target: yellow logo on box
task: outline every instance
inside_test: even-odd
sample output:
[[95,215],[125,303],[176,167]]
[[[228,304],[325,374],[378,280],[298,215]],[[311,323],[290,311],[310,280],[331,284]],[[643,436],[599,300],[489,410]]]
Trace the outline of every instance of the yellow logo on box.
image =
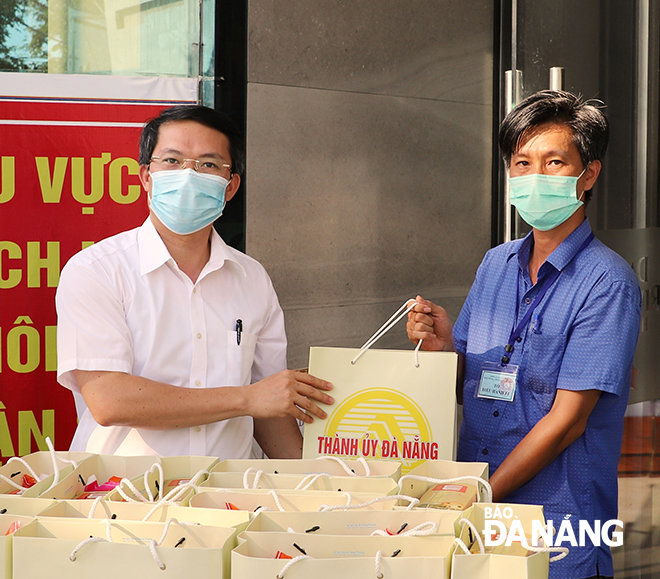
[[410,398],[398,391],[378,388],[364,390],[349,397],[340,404],[327,420],[324,437],[319,437],[319,453],[344,456],[348,458],[358,456],[370,459],[382,458],[402,461],[402,473],[407,472],[427,459],[438,459],[438,445],[433,440],[430,424],[423,410]]

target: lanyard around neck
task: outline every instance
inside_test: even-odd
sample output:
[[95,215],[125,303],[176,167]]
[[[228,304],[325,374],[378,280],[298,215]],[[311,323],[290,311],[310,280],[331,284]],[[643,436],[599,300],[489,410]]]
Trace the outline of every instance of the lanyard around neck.
[[[514,349],[514,342],[519,341],[523,329],[529,321],[534,311],[550,288],[558,278],[562,270],[555,270],[544,279],[540,286],[536,297],[534,301],[526,312],[519,324],[513,328],[506,346],[505,347],[505,354],[502,358],[502,364],[507,364],[510,359],[510,355]],[[566,265],[572,261],[582,251],[589,245],[594,238],[593,231],[585,240],[571,259]]]

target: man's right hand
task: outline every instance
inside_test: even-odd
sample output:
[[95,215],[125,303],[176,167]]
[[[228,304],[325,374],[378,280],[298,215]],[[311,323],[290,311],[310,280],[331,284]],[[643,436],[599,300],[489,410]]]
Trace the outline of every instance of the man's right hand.
[[332,384],[303,372],[285,370],[244,387],[248,393],[248,414],[258,419],[277,417],[292,416],[307,423],[312,423],[314,418],[310,414],[322,419],[327,418],[327,413],[320,408],[314,401],[330,405],[335,400],[324,392],[332,389]]
[[409,339],[416,345],[421,338],[423,341],[421,349],[431,351],[454,351],[453,328],[446,311],[441,307],[417,295],[415,307],[408,314],[408,320],[406,328]]

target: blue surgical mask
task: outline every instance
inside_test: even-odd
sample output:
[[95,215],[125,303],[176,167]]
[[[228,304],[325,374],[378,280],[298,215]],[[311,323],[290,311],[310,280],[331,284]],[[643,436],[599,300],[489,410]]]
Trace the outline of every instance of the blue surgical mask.
[[167,170],[150,173],[152,180],[152,194],[150,202],[150,207],[161,222],[169,229],[175,233],[185,235],[197,232],[215,221],[222,213],[225,203],[225,189],[230,181],[220,176],[198,173],[192,169]]
[[542,231],[551,230],[564,222],[573,215],[578,208],[583,205],[583,201],[578,199],[576,187],[578,179],[585,173],[586,169],[578,176],[562,176],[539,174],[533,174],[509,178],[510,196],[510,202],[517,210],[521,218],[533,228]]

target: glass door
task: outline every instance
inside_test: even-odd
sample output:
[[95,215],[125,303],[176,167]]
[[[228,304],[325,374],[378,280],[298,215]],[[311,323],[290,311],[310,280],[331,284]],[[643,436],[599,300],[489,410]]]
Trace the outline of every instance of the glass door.
[[[642,292],[642,319],[633,382],[625,424],[622,455],[619,467],[619,517],[624,523],[624,545],[613,549],[616,577],[653,577],[660,573],[660,537],[657,532],[660,521],[660,355],[660,207],[658,203],[660,59],[660,0],[556,0],[542,3],[531,0],[504,0],[501,5],[501,37],[500,72],[501,118],[522,99],[542,89],[553,88],[565,90],[604,102],[611,126],[610,144],[587,214],[598,238],[623,256],[636,272]],[[521,237],[529,230],[508,203],[504,165],[499,163],[499,211],[496,228],[500,241]]]

